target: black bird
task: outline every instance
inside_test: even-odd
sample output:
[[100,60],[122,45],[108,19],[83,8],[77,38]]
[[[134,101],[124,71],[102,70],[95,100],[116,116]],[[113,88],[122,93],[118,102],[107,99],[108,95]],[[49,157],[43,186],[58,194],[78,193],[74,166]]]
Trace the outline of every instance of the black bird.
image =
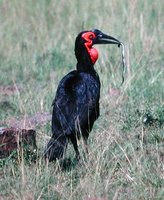
[[75,41],[75,54],[77,62],[76,70],[70,72],[61,80],[57,89],[56,96],[53,102],[52,123],[52,136],[46,147],[44,154],[46,159],[50,161],[61,158],[67,146],[69,139],[72,143],[78,160],[80,158],[78,149],[77,140],[82,136],[87,152],[87,139],[95,121],[99,116],[99,109],[100,87],[100,80],[98,75],[94,68],[94,64],[98,58],[98,51],[92,45],[99,44],[117,44],[119,47],[122,43],[116,39],[101,32],[100,30],[95,29],[90,31],[84,31],[79,33]]

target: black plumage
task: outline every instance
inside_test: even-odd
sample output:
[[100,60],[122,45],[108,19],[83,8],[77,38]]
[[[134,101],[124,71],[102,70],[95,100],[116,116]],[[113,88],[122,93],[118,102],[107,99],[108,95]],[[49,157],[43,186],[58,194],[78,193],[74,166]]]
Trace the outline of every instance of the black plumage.
[[87,139],[95,121],[99,116],[100,82],[99,77],[97,73],[94,68],[94,64],[98,58],[98,54],[97,50],[92,46],[95,44],[104,44],[109,43],[116,44],[120,45],[120,42],[114,38],[106,35],[100,31],[96,29],[90,31],[84,31],[79,34],[76,39],[75,44],[75,55],[77,59],[77,65],[76,70],[69,73],[61,80],[59,84],[56,92],[56,96],[53,102],[52,123],[52,136],[46,147],[45,152],[45,157],[50,161],[61,158],[63,154],[67,147],[69,139],[72,143],[76,153],[76,156],[79,160],[79,153],[77,144],[77,140],[82,136],[84,140],[84,144],[87,151]]

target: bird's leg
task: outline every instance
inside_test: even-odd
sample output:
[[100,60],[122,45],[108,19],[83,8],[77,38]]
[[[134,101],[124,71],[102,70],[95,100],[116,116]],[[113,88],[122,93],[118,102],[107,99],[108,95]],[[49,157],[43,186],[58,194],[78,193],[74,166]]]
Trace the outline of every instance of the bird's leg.
[[80,158],[80,154],[78,149],[77,140],[75,135],[71,134],[70,137],[70,139],[73,145],[74,149],[76,153],[76,158],[79,162]]

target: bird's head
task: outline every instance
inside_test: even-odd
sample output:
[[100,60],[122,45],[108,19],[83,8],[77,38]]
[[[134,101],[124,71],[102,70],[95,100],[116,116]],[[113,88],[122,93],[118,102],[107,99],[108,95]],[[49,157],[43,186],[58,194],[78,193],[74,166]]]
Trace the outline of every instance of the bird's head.
[[84,31],[78,34],[78,35],[75,42],[75,55],[77,59],[78,63],[85,64],[87,63],[93,66],[97,60],[98,58],[98,53],[97,49],[93,47],[93,45],[100,44],[115,44],[119,46],[121,45],[121,42],[113,37],[110,36],[105,34],[99,30],[98,29],[94,29],[90,31]]

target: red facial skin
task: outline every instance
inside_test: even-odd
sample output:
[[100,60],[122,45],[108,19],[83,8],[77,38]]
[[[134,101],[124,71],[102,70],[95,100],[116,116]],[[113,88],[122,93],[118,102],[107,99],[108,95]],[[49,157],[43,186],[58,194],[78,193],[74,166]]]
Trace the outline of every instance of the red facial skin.
[[97,49],[96,49],[93,47],[91,46],[93,45],[92,40],[96,37],[94,33],[92,32],[85,32],[87,33],[83,33],[82,36],[85,40],[86,42],[85,41],[85,46],[88,52],[88,53],[90,56],[92,62],[94,65],[97,60],[98,58],[98,53]]

